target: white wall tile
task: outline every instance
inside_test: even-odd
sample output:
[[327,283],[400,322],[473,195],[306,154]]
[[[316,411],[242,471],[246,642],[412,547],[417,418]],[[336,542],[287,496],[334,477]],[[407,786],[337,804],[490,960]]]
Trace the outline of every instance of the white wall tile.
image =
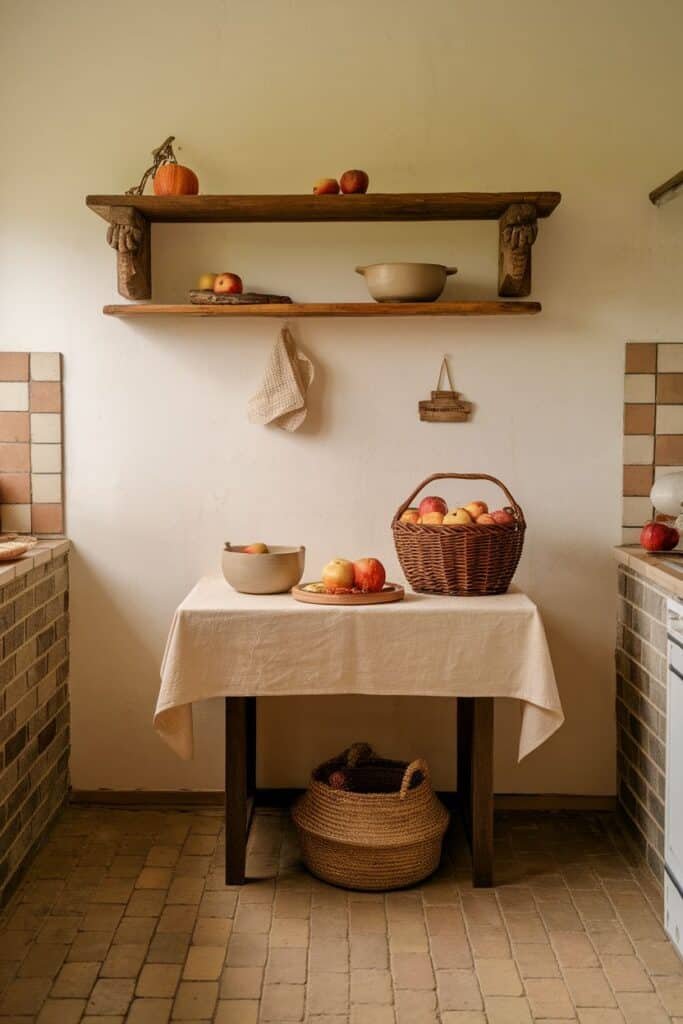
[[39,473],[33,473],[31,478],[32,494],[32,499],[34,503],[59,503],[62,499],[62,478],[60,473],[53,474]]
[[32,413],[30,418],[31,420],[31,441],[35,443],[61,443],[61,417],[59,413]]
[[59,353],[50,353],[32,352],[30,355],[30,376],[32,380],[41,381],[57,381],[61,380],[61,358]]
[[652,504],[649,497],[624,497],[622,508],[623,509],[622,522],[624,526],[637,527],[641,527],[644,523],[652,518]]
[[30,533],[31,527],[31,506],[28,504],[8,504],[0,506],[0,520],[1,528],[5,532]]
[[657,361],[657,366],[658,372],[683,372],[683,344],[662,343],[658,344]]
[[676,434],[683,433],[683,405],[658,405],[656,413],[656,432],[659,434]]
[[628,435],[624,437],[624,464],[629,465],[633,465],[652,464],[654,456],[654,437],[646,435]]
[[622,544],[629,545],[638,544],[641,530],[640,526],[636,528],[632,527],[624,527],[622,530]]
[[659,479],[660,477],[670,475],[676,473],[683,473],[683,466],[654,466],[654,478]]
[[625,386],[624,390],[625,402],[630,403],[652,403],[655,399],[655,374],[625,374]]
[[31,444],[31,468],[34,473],[60,473],[62,468],[62,446],[59,444]]
[[29,392],[28,383],[22,382],[0,382],[0,411],[28,411],[29,405]]

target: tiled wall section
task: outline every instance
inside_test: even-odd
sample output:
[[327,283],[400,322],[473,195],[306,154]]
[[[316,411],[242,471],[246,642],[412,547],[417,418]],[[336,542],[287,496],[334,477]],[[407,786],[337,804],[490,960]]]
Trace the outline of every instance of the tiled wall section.
[[641,525],[652,517],[652,508],[648,495],[655,477],[683,469],[683,344],[667,343],[636,343],[626,344],[625,379],[623,496],[622,539],[623,544],[638,543]]
[[661,590],[628,568],[619,566],[619,600],[616,660],[617,680],[617,751],[618,801],[626,822],[658,880],[663,881],[666,716],[666,596]]
[[30,555],[8,567],[0,567],[0,907],[9,898],[28,860],[39,845],[51,820],[66,798],[68,786],[69,731],[68,666],[68,541],[60,541],[32,549]]
[[2,352],[0,356],[0,530],[7,532],[45,534],[63,533],[62,446],[62,362],[60,353]]

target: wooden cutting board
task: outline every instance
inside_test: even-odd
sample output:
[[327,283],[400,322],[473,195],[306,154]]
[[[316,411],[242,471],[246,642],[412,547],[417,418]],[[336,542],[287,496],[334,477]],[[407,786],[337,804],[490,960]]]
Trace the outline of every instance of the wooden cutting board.
[[381,592],[367,593],[358,592],[354,593],[334,594],[312,590],[307,588],[320,586],[319,582],[293,586],[291,593],[295,600],[305,603],[328,605],[365,605],[391,603],[403,600],[405,596],[404,587],[393,583],[387,583]]
[[291,304],[293,300],[288,296],[249,292],[236,294],[232,293],[221,293],[217,294],[212,291],[204,290],[191,290],[189,294],[191,303],[201,305],[248,305],[271,304]]

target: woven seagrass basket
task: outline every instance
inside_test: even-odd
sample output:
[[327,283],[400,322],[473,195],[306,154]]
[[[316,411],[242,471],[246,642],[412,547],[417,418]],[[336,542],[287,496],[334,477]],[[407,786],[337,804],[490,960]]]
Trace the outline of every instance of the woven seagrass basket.
[[[446,473],[428,476],[396,511],[391,525],[397,554],[404,573],[414,591],[462,596],[502,594],[506,592],[516,570],[522,551],[526,525],[522,509],[502,482],[488,474],[468,474]],[[507,525],[425,525],[401,522],[400,517],[421,490],[432,481],[442,479],[486,480],[498,485],[507,497],[515,522]]]
[[[375,891],[399,888],[415,884],[434,872],[440,861],[442,841],[450,816],[432,790],[427,763],[421,759],[408,763],[378,758],[367,744],[355,744],[342,754],[323,764],[314,772],[309,789],[297,802],[291,813],[299,835],[304,863],[312,873],[325,881],[344,888]],[[349,789],[334,789],[327,781],[333,772],[343,772]]]

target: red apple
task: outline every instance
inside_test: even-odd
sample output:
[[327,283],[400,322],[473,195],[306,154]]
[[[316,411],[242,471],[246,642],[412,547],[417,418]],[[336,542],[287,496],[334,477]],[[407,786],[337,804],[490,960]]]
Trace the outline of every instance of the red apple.
[[366,193],[369,183],[369,178],[366,172],[357,169],[353,169],[344,172],[341,176],[340,181],[341,192],[345,194]]
[[213,289],[214,293],[219,294],[241,294],[243,291],[243,284],[241,278],[236,274],[224,272],[217,275],[214,282]]
[[659,522],[647,522],[642,528],[640,536],[640,543],[643,548],[650,551],[666,551],[671,550],[679,543],[679,532],[674,528]]
[[509,525],[515,523],[515,518],[512,509],[507,507],[502,509],[496,510],[491,513],[494,520],[498,525]]
[[381,562],[377,559],[371,557],[361,559],[355,562],[353,566],[354,570],[354,583],[355,587],[364,592],[372,593],[381,591],[384,585],[386,578],[386,572]]
[[426,496],[420,503],[418,510],[421,517],[428,513],[433,512],[439,512],[444,517],[448,511],[448,507],[443,498],[436,496]]
[[341,558],[337,558],[329,562],[323,569],[321,579],[324,586],[328,593],[336,593],[350,590],[354,584],[354,566],[352,562]]
[[243,553],[258,554],[265,554],[270,552],[267,545],[261,542],[256,542],[243,547]]
[[313,193],[317,195],[330,194],[338,194],[341,189],[337,180],[333,178],[320,178],[315,184],[313,188]]

